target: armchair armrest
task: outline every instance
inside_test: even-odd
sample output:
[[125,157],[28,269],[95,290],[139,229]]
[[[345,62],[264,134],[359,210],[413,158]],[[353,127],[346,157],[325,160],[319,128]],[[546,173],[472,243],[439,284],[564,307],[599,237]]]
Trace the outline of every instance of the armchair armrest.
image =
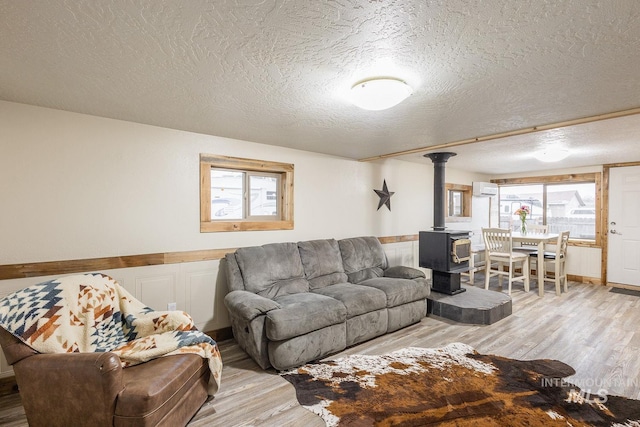
[[281,308],[280,304],[274,301],[248,291],[236,290],[227,294],[224,299],[225,305],[232,314],[249,321],[260,315],[265,314],[272,310]]
[[390,267],[384,270],[384,277],[409,279],[425,278],[425,273],[415,268],[404,266],[393,266],[395,267]]
[[29,417],[28,421],[30,425],[112,425],[117,397],[124,387],[121,363],[119,357],[113,353],[73,353],[37,354],[25,358],[14,365],[16,379],[21,392],[22,402]]

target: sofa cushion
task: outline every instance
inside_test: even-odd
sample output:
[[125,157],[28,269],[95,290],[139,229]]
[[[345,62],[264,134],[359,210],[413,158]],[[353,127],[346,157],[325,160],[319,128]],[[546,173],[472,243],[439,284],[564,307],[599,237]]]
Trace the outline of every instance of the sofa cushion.
[[424,272],[414,268],[405,266],[396,266],[387,268],[384,272],[384,277],[399,278],[409,279],[424,278],[426,277]]
[[382,291],[372,287],[364,286],[348,283],[341,283],[332,285],[312,291],[312,292],[328,296],[341,301],[346,307],[348,319],[357,316],[370,312],[386,308],[387,301],[386,294]]
[[289,242],[283,243],[267,244],[263,246],[240,248],[236,251],[236,259],[244,281],[245,290],[249,291],[268,298],[273,299],[279,296],[309,291],[309,283],[304,276],[304,272],[298,249],[297,244]]
[[323,240],[318,240],[298,242],[298,248],[306,277],[312,290],[339,283],[343,283],[347,281],[347,276],[344,272],[343,264],[338,243],[335,239],[327,239]]
[[206,360],[195,354],[182,354],[159,358],[137,365],[125,368],[123,372],[123,389],[118,397],[115,410],[115,417],[125,419],[137,419],[137,425],[157,425],[180,399],[182,395],[188,392],[194,386],[204,388],[206,397],[206,380],[203,384],[201,379],[205,374],[208,379],[209,372]]
[[314,293],[300,293],[276,297],[275,300],[282,308],[269,311],[266,315],[266,334],[269,339],[277,341],[294,337],[332,325],[345,322],[347,310],[340,301],[326,296]]
[[365,280],[382,276],[384,269],[388,267],[387,259],[381,244],[377,238],[372,236],[360,237],[344,239],[338,242],[343,262],[344,269],[351,283],[359,283]]
[[430,290],[425,281],[417,281],[405,279],[381,277],[366,280],[360,283],[360,285],[373,287],[382,291],[386,294],[387,302],[387,307],[393,307],[423,299],[429,295]]

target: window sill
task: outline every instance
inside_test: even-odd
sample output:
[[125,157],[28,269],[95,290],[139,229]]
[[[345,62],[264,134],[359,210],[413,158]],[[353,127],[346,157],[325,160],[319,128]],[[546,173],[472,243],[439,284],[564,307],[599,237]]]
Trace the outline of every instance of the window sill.
[[284,230],[291,230],[294,228],[293,221],[288,221],[231,221],[209,222],[200,222],[200,232],[221,232],[244,231]]
[[457,223],[470,222],[472,221],[472,217],[446,217],[445,220],[445,222]]

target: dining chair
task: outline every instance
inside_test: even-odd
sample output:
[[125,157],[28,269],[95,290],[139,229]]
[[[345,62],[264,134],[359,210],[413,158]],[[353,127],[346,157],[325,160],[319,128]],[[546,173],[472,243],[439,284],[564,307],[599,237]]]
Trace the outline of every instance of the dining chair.
[[[521,242],[519,246],[514,247],[513,250],[516,251],[529,253],[537,253],[537,243],[533,242]],[[527,225],[527,233],[534,234],[546,234],[548,231],[548,225]]]
[[[565,264],[566,264],[567,252],[570,231],[564,231],[559,234],[555,247],[555,252],[547,251],[544,252],[544,260],[545,264],[553,264],[553,277],[548,276],[549,271],[550,269],[545,268],[545,273],[543,279],[545,281],[554,282],[556,289],[556,295],[561,295],[561,282],[564,281],[564,291],[568,293],[568,289]],[[534,262],[537,263],[538,258],[536,252],[532,252],[530,256],[532,267]],[[538,266],[536,264],[536,270],[539,270]]]
[[[512,250],[512,230],[493,228],[483,228],[482,232],[485,245],[485,289],[488,289],[489,283],[491,277],[498,276],[498,284],[502,289],[502,280],[503,276],[507,276],[508,280],[508,294],[511,296],[512,282],[517,281],[523,281],[525,291],[529,292],[529,255],[521,252],[516,252]],[[515,269],[517,264],[521,264],[521,275],[517,276]],[[492,268],[495,261],[496,269]],[[505,266],[509,267],[505,272],[504,268]]]
[[472,244],[470,249],[469,268],[468,272],[463,272],[460,274],[469,278],[468,282],[473,285],[475,278],[475,273],[485,268],[485,260],[481,259],[476,260],[476,256],[480,256],[480,255],[485,253],[484,244]]

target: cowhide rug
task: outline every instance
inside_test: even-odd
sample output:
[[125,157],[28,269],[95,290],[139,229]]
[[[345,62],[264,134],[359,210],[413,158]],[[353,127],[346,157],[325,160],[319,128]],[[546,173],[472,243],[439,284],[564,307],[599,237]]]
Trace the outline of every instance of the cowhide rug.
[[519,361],[493,355],[478,354],[471,346],[455,343],[438,349],[407,348],[382,356],[354,355],[332,361],[310,364],[280,374],[294,385],[300,404],[322,417],[328,426],[512,426],[640,426],[640,401],[607,395],[601,390],[592,391],[582,390],[562,379],[574,374],[573,368],[559,361],[549,360]]

